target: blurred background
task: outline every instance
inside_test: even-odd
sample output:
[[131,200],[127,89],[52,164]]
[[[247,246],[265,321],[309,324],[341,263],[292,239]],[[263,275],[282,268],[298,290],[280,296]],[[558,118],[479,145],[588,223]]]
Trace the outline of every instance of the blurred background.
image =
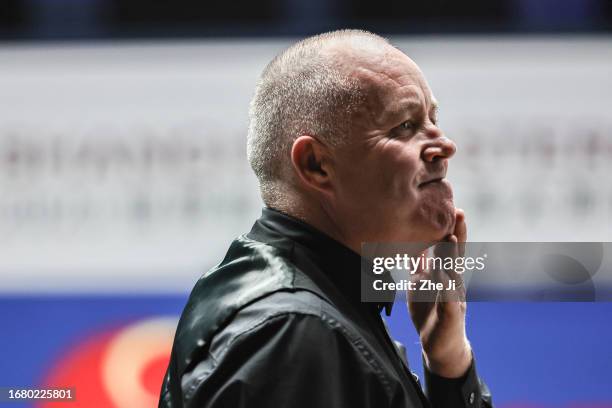
[[[277,0],[219,2],[119,0],[3,0],[0,4],[0,320],[4,325],[0,339],[0,387],[72,386],[76,389],[77,403],[11,404],[11,406],[155,407],[177,319],[198,276],[221,259],[233,237],[248,231],[261,210],[256,181],[249,169],[245,152],[248,103],[260,71],[275,54],[303,36],[339,28],[363,28],[389,37],[421,66],[440,104],[441,126],[459,145],[449,171],[458,206],[466,210],[471,241],[612,241],[612,0],[417,0],[413,1]],[[612,407],[612,305],[605,303],[470,303],[467,326],[481,373],[491,387],[497,407]],[[403,306],[398,303],[387,320],[395,337],[406,344],[413,369],[422,374],[418,342]]]

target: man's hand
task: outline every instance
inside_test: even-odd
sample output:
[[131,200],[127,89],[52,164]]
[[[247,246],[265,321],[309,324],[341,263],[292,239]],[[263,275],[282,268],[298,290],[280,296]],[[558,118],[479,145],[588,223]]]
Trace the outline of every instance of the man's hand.
[[[472,362],[471,348],[467,339],[465,331],[465,316],[466,312],[465,291],[462,276],[454,271],[426,271],[422,270],[413,275],[417,282],[422,279],[429,279],[435,282],[442,282],[446,288],[449,280],[455,280],[456,290],[429,291],[418,293],[408,293],[408,306],[412,319],[421,341],[425,362],[429,370],[435,374],[448,378],[458,378],[466,373]],[[455,225],[454,232],[434,247],[434,255],[443,259],[447,257],[455,258],[464,255],[464,247],[467,237],[467,229],[463,210],[457,209],[455,213]],[[420,297],[417,302],[416,296]]]

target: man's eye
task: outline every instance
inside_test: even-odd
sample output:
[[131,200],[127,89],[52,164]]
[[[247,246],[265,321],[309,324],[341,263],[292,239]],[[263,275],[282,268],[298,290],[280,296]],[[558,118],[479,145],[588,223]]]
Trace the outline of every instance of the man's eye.
[[413,122],[411,121],[404,121],[400,126],[401,129],[408,130],[413,130],[415,126]]

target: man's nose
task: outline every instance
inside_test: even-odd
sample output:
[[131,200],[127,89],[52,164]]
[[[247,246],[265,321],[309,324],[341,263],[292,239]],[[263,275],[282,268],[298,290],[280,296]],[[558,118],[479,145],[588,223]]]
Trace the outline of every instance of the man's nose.
[[427,141],[427,144],[422,154],[424,160],[428,162],[433,162],[440,159],[449,159],[455,154],[456,150],[456,146],[454,142],[450,139],[445,136],[440,132],[437,136]]

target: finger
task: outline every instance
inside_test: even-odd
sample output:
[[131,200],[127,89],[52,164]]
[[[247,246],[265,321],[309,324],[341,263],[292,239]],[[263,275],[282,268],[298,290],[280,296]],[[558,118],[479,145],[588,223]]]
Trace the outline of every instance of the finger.
[[455,223],[455,227],[453,235],[457,237],[458,242],[462,243],[467,242],[467,225],[465,219],[465,212],[461,209],[455,209],[455,216],[456,220]]
[[[436,293],[431,291],[420,290],[420,281],[422,280],[432,279],[431,272],[422,268],[420,263],[416,272],[413,274],[409,278],[415,285],[413,290],[407,290],[407,298],[408,308],[414,325],[418,332],[425,326],[435,305],[436,297]],[[429,253],[429,249],[428,249],[422,253],[427,257]]]
[[434,246],[434,256],[442,258],[450,257],[454,258],[458,255],[457,250],[457,245],[458,239],[456,235],[452,234],[446,236],[445,239]]
[[[423,269],[422,265],[423,264],[419,263],[414,273],[410,275],[409,280],[414,283],[414,290],[407,290],[407,298],[409,303],[420,303],[435,302],[435,294],[432,294],[431,291],[421,290],[420,287],[420,281],[423,280],[432,279],[432,271],[427,270]],[[422,253],[425,257],[429,256],[429,248]]]
[[454,235],[450,235],[445,238],[445,240],[437,244],[434,248],[434,256],[442,261],[441,263],[443,267],[432,270],[432,276],[437,283],[442,283],[446,285],[449,279],[454,274],[453,270],[444,269],[444,264],[448,258],[455,259],[457,256],[457,237]]
[[[431,272],[435,282],[442,283],[444,289],[439,291],[438,296],[438,301],[445,303],[452,302],[456,303],[465,300],[465,291],[463,277],[460,273],[458,273],[453,269],[438,269]],[[458,237],[453,234],[448,236],[445,241],[438,244],[434,251],[436,256],[445,260],[451,258],[455,260],[459,257],[464,255],[459,253],[461,243],[458,242]]]

